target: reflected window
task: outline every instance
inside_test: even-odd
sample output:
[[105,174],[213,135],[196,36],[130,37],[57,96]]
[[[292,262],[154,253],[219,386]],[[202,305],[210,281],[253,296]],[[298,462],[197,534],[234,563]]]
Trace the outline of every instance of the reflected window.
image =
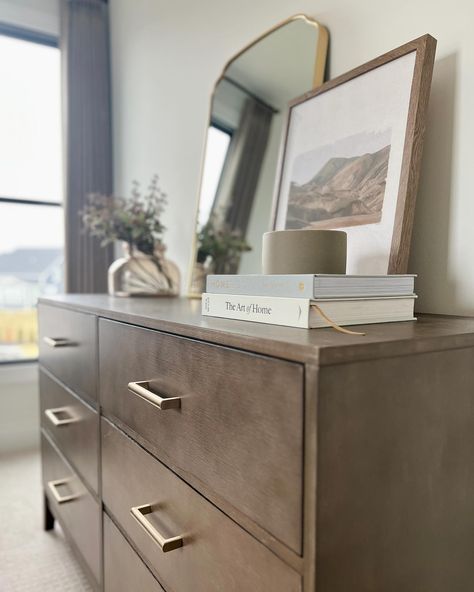
[[63,289],[63,240],[64,228],[62,202],[61,96],[60,89],[60,53],[55,39],[29,32],[2,26],[0,33],[0,74],[2,82],[0,97],[0,363],[37,359],[37,335],[36,304],[39,296],[55,294]]
[[219,127],[215,124],[211,124],[208,130],[206,149],[206,156],[203,174],[199,213],[198,226],[200,228],[207,223],[213,206],[229,147],[232,135],[231,131]]

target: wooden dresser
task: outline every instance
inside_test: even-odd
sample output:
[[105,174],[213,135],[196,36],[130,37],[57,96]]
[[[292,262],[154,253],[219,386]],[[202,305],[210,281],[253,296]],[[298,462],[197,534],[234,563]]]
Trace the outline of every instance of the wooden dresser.
[[59,520],[97,590],[127,592],[471,592],[474,580],[474,388],[474,318],[422,316],[418,322],[366,326],[366,336],[346,336],[329,329],[311,331],[200,317],[200,301],[161,299],[118,299],[105,296],[69,295],[40,300],[40,376],[45,529]]

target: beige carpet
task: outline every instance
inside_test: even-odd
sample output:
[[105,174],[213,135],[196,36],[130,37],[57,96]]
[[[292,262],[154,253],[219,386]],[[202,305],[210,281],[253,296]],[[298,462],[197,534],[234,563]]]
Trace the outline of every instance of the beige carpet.
[[40,457],[37,451],[0,456],[0,592],[91,592],[90,588],[80,566],[75,559],[60,529],[56,526],[53,531],[46,532],[42,531],[42,503]]

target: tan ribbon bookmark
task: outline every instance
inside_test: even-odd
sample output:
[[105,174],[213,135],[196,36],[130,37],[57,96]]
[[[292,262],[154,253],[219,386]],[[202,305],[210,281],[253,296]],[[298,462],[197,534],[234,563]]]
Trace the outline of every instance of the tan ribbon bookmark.
[[358,332],[346,329],[337,324],[333,321],[323,312],[319,306],[315,304],[311,304],[310,306],[318,311],[321,316],[331,327],[340,332],[349,335],[364,336],[367,334],[363,332]]

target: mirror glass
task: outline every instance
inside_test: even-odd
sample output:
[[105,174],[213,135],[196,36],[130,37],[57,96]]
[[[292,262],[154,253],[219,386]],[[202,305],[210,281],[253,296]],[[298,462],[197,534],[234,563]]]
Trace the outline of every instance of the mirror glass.
[[212,98],[199,197],[196,238],[191,272],[190,294],[200,294],[205,288],[205,280],[208,273],[261,273],[261,237],[269,228],[276,171],[282,131],[289,101],[322,83],[327,49],[327,30],[312,19],[299,14],[277,26],[248,46],[228,62],[215,86]]

